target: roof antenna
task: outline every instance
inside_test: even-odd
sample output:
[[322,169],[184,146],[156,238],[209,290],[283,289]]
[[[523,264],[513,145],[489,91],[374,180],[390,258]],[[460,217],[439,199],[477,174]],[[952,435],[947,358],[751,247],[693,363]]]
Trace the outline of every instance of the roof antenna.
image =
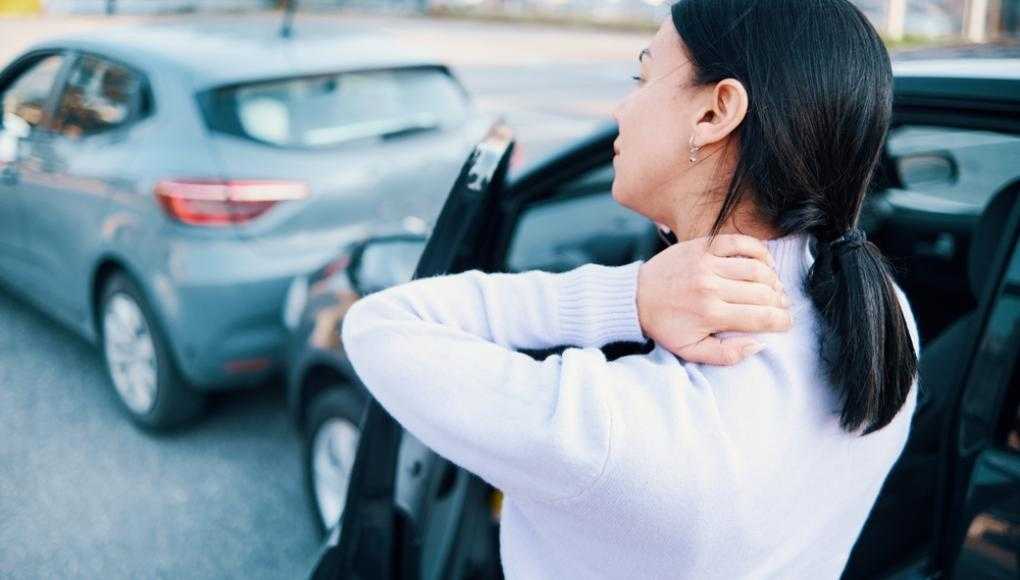
[[294,5],[296,0],[284,0],[284,16],[282,25],[280,31],[280,35],[282,38],[289,39],[292,35],[292,26],[295,9]]

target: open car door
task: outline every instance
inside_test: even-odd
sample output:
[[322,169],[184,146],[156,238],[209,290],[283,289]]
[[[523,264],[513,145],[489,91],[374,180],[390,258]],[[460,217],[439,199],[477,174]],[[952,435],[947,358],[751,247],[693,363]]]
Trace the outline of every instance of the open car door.
[[[367,408],[360,442],[349,486],[344,514],[331,535],[311,575],[318,579],[389,579],[456,578],[488,573],[469,562],[457,563],[453,547],[462,545],[463,536],[479,536],[463,518],[466,500],[489,492],[483,482],[437,456],[408,434],[373,400]],[[449,195],[414,274],[414,279],[469,270],[480,266],[479,257],[486,255],[484,244],[487,230],[494,227],[500,213],[495,210],[504,184],[514,143],[509,128],[499,123],[471,153]],[[482,553],[478,560],[498,568],[498,557]]]

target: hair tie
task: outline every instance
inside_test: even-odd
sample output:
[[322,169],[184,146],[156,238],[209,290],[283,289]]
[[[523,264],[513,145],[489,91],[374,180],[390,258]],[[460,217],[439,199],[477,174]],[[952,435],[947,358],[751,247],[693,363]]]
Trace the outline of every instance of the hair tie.
[[865,232],[859,228],[855,227],[829,243],[831,251],[839,255],[855,249],[863,248],[867,240]]

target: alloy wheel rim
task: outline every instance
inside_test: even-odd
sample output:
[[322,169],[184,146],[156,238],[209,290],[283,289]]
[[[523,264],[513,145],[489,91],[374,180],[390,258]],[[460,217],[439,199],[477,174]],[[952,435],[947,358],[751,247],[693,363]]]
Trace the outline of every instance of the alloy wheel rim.
[[145,415],[152,409],[156,400],[158,375],[154,341],[149,326],[141,309],[134,299],[123,293],[116,293],[107,302],[103,317],[103,340],[108,370],[117,393],[128,408],[137,415]]
[[339,519],[345,505],[349,482],[356,455],[360,433],[358,429],[351,421],[340,418],[331,418],[324,422],[315,434],[312,449],[312,470],[314,491],[320,519],[325,529],[330,529]]

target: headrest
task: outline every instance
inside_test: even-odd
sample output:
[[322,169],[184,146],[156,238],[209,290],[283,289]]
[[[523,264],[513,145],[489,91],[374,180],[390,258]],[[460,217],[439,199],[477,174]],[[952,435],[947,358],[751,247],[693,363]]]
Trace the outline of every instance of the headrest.
[[991,278],[988,264],[994,255],[996,248],[1006,234],[1005,229],[1010,214],[1020,192],[1020,180],[1016,180],[998,191],[984,209],[972,237],[968,262],[968,271],[971,290],[975,298],[980,300]]

